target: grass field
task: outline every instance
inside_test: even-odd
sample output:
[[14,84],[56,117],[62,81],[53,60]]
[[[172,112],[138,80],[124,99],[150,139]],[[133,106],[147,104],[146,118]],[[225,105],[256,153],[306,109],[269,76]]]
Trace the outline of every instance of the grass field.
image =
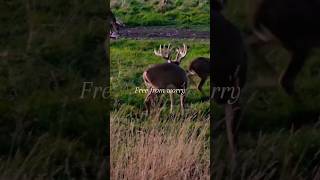
[[[189,51],[187,57],[182,60],[181,66],[185,69],[187,69],[190,62],[195,58],[200,56],[209,57],[209,41],[203,40],[165,40],[167,39],[159,40],[129,40],[126,39],[117,41],[111,43],[111,78],[110,76],[111,89],[113,100],[112,104],[114,109],[118,109],[125,104],[129,110],[138,113],[142,110],[144,101],[145,94],[141,93],[135,93],[136,87],[142,88],[146,88],[143,82],[142,75],[143,71],[151,65],[154,64],[159,64],[165,62],[165,60],[154,55],[153,50],[159,48],[160,43],[161,45],[169,43],[176,46],[180,46],[184,43],[189,46]],[[192,84],[192,88],[188,93],[187,101],[190,105],[189,109],[203,111],[209,113],[208,106],[203,106],[203,103],[199,103],[200,96],[200,92],[196,91],[196,85]],[[209,80],[204,88],[208,95],[209,93]]]
[[111,10],[114,11],[115,15],[120,19],[128,26],[170,26],[188,28],[193,28],[205,30],[209,30],[210,18],[210,8],[208,0],[169,0],[167,5],[162,5],[162,1],[152,0],[124,0],[120,1],[116,0],[111,0]]
[[[165,62],[160,57],[156,57],[153,53],[153,49],[159,47],[159,45],[170,42],[172,45],[179,46],[183,43],[189,45],[189,52],[186,58],[182,62],[182,67],[186,70],[191,60],[200,56],[209,57],[209,42],[202,40],[135,40],[124,39],[111,43],[111,91],[113,110],[111,114],[111,178],[118,179],[122,177],[133,179],[157,179],[161,177],[167,178],[180,179],[184,178],[191,179],[209,179],[209,102],[201,102],[201,94],[197,91],[195,83],[191,85],[188,94],[186,102],[186,114],[182,116],[179,115],[178,106],[178,98],[176,97],[175,113],[169,114],[168,106],[164,106],[161,112],[149,117],[145,116],[144,101],[145,94],[141,94],[135,93],[135,87],[145,88],[142,77],[143,71],[150,65]],[[205,85],[204,91],[209,95],[209,80]],[[166,101],[170,98],[165,97]]]

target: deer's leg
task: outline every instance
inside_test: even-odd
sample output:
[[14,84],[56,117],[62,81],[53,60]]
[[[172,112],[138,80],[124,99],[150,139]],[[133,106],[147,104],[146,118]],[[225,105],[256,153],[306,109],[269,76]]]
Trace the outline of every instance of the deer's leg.
[[235,159],[237,150],[236,145],[236,137],[235,131],[236,133],[235,124],[235,115],[233,109],[233,105],[231,104],[226,104],[225,107],[225,116],[227,132],[227,136],[230,150],[231,151],[232,159]]
[[159,99],[157,102],[157,106],[159,107],[156,107],[160,109],[163,101],[163,94],[157,94],[157,96]]
[[306,60],[307,54],[307,52],[305,51],[296,51],[292,53],[292,55],[291,60],[287,68],[284,72],[280,80],[280,83],[286,92],[286,93],[290,95],[294,93],[294,82],[296,78],[296,77],[301,70]]
[[260,48],[267,45],[268,44],[270,44],[275,43],[273,39],[269,37],[264,37],[264,34],[263,36],[257,35],[257,34],[253,32],[253,33],[247,35],[247,38],[246,36],[245,41],[246,45],[248,45],[252,47],[255,47]]
[[263,41],[254,34],[251,34],[248,38],[247,36],[246,42],[249,48],[250,54],[253,58],[247,58],[253,62],[249,63],[250,67],[248,68],[254,69],[258,72],[254,77],[253,81],[254,81],[255,86],[260,87],[272,87],[277,86],[276,80],[278,77],[278,73],[277,71],[272,64],[268,62],[268,60],[262,50],[266,45],[270,45],[273,43],[271,42]]
[[173,107],[174,103],[173,93],[169,93],[170,99],[170,113],[174,112],[173,111]]
[[193,72],[189,70],[188,72],[187,70],[187,76],[189,80],[190,84],[196,84],[193,78],[194,74]]
[[183,115],[184,114],[184,110],[185,98],[185,93],[182,93],[180,96],[180,102],[181,114]]
[[151,107],[150,94],[152,93],[149,92],[146,97],[144,103],[147,111],[147,115],[151,114],[150,113],[150,105]]
[[201,95],[205,95],[205,93],[204,93],[202,88],[207,79],[207,77],[203,77],[202,79],[201,77],[201,80],[198,86],[198,90],[203,94]]
[[119,29],[117,24],[115,23],[117,22],[113,22],[111,23],[110,32],[110,37],[113,38],[118,38],[119,34],[118,33],[118,29]]
[[227,134],[229,145],[229,146],[231,153],[231,174],[237,173],[236,172],[238,164],[237,156],[238,148],[238,130],[240,119],[241,110],[240,107],[238,100],[236,103],[232,104],[226,104],[225,106],[225,110],[226,118],[225,116],[227,130]]
[[147,94],[144,102],[145,104],[145,106],[147,110],[147,115],[151,114],[150,113],[150,107],[152,106],[154,99],[154,95],[150,89],[148,90],[148,94]]
[[238,144],[239,130],[241,115],[241,108],[239,103],[237,101],[236,103],[232,105],[233,116],[234,118],[233,117],[233,122],[232,127],[233,125],[234,143],[235,149],[237,152],[238,148]]
[[112,30],[113,32],[117,32],[118,31],[118,27],[115,21],[113,22],[112,22],[111,26],[112,24]]

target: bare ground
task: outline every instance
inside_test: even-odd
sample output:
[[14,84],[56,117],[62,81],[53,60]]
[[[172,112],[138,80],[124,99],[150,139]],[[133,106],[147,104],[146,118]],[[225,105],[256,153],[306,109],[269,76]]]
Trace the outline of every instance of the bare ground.
[[183,38],[192,39],[209,39],[210,37],[210,32],[208,31],[200,31],[189,29],[182,29],[171,27],[132,27],[128,28],[121,28],[119,32],[120,37],[132,38],[137,39],[141,39],[148,38],[146,39],[155,38],[170,38],[185,39]]

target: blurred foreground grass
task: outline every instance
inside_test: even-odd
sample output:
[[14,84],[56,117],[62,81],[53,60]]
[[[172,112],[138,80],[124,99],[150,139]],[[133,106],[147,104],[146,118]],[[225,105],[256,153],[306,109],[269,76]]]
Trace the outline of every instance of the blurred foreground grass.
[[5,1],[0,3],[0,11],[1,15],[0,22],[1,29],[0,34],[0,118],[0,179],[102,179],[106,177],[107,162],[106,151],[106,124],[108,117],[106,112],[108,105],[107,101],[100,98],[94,99],[88,97],[80,100],[81,88],[83,81],[93,81],[97,84],[103,85],[105,81],[106,63],[104,42],[106,31],[105,13],[106,15],[105,1],[96,2],[88,1],[65,1],[61,0],[53,1],[28,0],[26,1]]
[[[212,134],[213,146],[213,179],[282,179],[286,180],[297,179],[320,179],[320,129],[319,125],[320,119],[320,80],[320,53],[316,50],[308,60],[301,73],[299,73],[296,83],[296,88],[298,93],[299,101],[294,97],[287,96],[280,87],[277,79],[286,67],[290,58],[287,52],[279,46],[266,46],[258,51],[248,48],[249,56],[248,80],[246,85],[242,92],[243,117],[241,121],[239,139],[240,148],[238,160],[239,164],[235,174],[231,175],[230,167],[231,163],[228,156],[228,146],[224,127],[218,129]],[[253,1],[246,1],[242,2],[234,0],[229,0],[224,13],[226,17],[244,32],[249,30],[250,16]],[[215,105],[213,110],[216,115],[213,119],[214,125],[223,118],[223,110]],[[276,75],[262,62],[264,58],[268,62],[275,71]],[[257,52],[261,56],[254,56]]]

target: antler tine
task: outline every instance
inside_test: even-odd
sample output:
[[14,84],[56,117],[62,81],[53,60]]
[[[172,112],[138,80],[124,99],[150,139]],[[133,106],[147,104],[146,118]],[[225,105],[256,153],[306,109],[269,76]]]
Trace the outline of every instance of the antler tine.
[[186,56],[187,52],[187,47],[184,43],[183,46],[184,47],[180,47],[176,49],[177,54],[176,57],[176,61],[180,61]]
[[180,57],[179,48],[176,48],[176,56],[175,61],[179,61]]
[[[168,49],[171,51],[169,52],[172,52],[173,47],[172,47]],[[170,44],[169,44],[169,47],[172,45]]]
[[154,53],[157,57],[158,56],[162,57],[162,49],[161,44],[158,51],[155,49],[154,48]]
[[169,45],[168,43],[167,48],[165,44],[164,47],[165,51],[169,52],[173,49],[169,47],[172,45],[170,44]]
[[170,49],[171,44],[169,43],[166,49],[164,50],[166,50],[165,55],[167,59],[169,59],[171,55],[172,47]]
[[182,52],[180,53],[183,57],[186,56],[187,52],[187,47],[184,43],[183,45],[183,49],[179,52]]
[[160,56],[159,51],[158,53],[156,49],[154,49],[154,53],[156,56]]
[[160,45],[158,52],[155,48],[154,50],[154,54],[157,56],[163,57],[164,58],[168,60],[170,57],[170,56],[172,49],[171,44],[166,45],[164,44],[165,45]]

